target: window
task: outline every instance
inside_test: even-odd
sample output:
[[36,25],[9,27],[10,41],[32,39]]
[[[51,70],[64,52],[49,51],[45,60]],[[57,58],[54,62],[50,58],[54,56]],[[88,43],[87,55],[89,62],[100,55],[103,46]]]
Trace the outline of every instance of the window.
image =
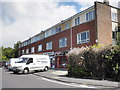
[[90,41],[90,35],[89,31],[84,31],[86,32],[82,32],[78,34],[77,35],[77,44],[79,44],[86,43]]
[[30,38],[27,42],[27,44],[30,44],[31,42]]
[[46,44],[46,50],[51,50],[52,48],[52,41],[47,43]]
[[24,54],[24,50],[22,50],[22,54]]
[[33,58],[29,58],[26,64],[28,64],[33,63]]
[[89,11],[91,12],[86,13],[86,21],[89,21],[94,19],[95,15],[94,13],[96,12],[92,11]]
[[42,44],[41,44],[39,45],[38,46],[38,52],[42,51]]
[[39,36],[34,36],[31,40],[32,44],[33,43],[39,40]]
[[45,37],[48,37],[52,35],[52,34],[51,30],[49,30],[45,32]]
[[56,33],[55,30],[55,28],[52,28],[51,31],[52,35]]
[[117,14],[118,13],[112,12],[112,21],[116,21],[117,22],[118,21]]
[[29,52],[29,49],[26,49],[26,54],[30,53]]
[[32,47],[31,49],[31,53],[34,53],[35,49],[34,51],[35,47]]
[[78,16],[75,20],[75,25],[79,25],[80,23],[80,18]]
[[65,23],[65,29],[69,29],[69,23]]
[[56,29],[56,33],[57,33],[61,31],[61,27],[59,26],[57,26]]
[[67,45],[67,38],[63,38],[59,40],[59,47],[66,47]]
[[118,12],[117,9],[113,8],[111,8],[111,17],[112,21],[118,22],[118,15],[117,17]]
[[45,33],[43,33],[39,35],[39,40],[40,40],[44,39],[45,35]]

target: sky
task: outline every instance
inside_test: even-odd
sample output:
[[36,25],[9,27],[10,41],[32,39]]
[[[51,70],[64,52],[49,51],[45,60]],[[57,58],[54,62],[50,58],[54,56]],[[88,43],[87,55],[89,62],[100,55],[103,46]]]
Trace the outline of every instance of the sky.
[[[16,42],[17,44],[17,41],[21,41],[21,42],[28,39],[28,38],[33,36],[47,29],[63,20],[64,20],[89,7],[93,5],[94,3],[94,1],[98,1],[102,2],[104,0],[88,0],[90,1],[88,2],[84,2],[86,1],[84,0],[0,0],[0,38],[0,46],[9,47],[13,47]],[[111,5],[117,7],[118,7],[118,1],[120,0],[109,0]]]

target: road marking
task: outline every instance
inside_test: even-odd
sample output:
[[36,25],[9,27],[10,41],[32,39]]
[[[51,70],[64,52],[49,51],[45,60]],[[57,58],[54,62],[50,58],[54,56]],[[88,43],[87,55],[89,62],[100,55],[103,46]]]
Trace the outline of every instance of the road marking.
[[[68,83],[61,82],[53,80],[52,80],[45,78],[41,77],[43,78],[39,78],[53,83],[55,83],[64,85],[76,87],[87,88],[97,88],[93,86],[82,85],[73,83],[68,84]],[[38,80],[39,80],[39,79],[38,78]]]

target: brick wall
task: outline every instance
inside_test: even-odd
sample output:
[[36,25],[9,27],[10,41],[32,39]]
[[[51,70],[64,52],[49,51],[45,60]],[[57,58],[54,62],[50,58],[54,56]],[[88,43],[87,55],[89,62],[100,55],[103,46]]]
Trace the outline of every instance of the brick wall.
[[[95,24],[95,20],[92,21],[88,22],[87,22],[83,24],[73,27],[73,31],[72,29],[73,35],[72,33],[73,37],[72,39],[73,43],[73,49],[75,47],[79,47],[92,45],[96,44],[95,39],[96,41],[96,35]],[[84,31],[88,31],[89,29],[90,33],[90,42],[82,44],[77,44],[77,34]]]
[[120,9],[118,9],[118,21],[120,27]]
[[[23,47],[21,49],[21,53],[23,49],[24,50],[25,50],[26,53],[26,49],[29,49],[29,53],[31,53],[31,47],[35,47],[35,53],[37,54],[46,52],[50,52],[55,51],[55,52],[59,51],[70,50],[71,46],[71,29],[67,29],[69,30],[66,30],[56,34],[44,39],[39,41]],[[72,45],[73,49],[75,47],[79,47],[91,45],[95,44],[96,37],[95,26],[95,20],[89,22],[87,22],[83,24],[81,24],[72,28]],[[77,34],[84,31],[86,31],[89,30],[90,32],[90,42],[82,44],[77,44]],[[66,37],[67,37],[67,47],[59,48],[59,39],[63,38]],[[52,50],[46,50],[46,43],[49,42],[52,41]],[[42,52],[38,52],[38,45],[41,44],[42,44],[43,51]],[[21,54],[22,56],[22,53]]]
[[[35,47],[35,53],[37,54],[45,52],[57,51],[61,51],[68,50],[70,49],[70,45],[71,41],[70,43],[70,36],[71,38],[70,34],[70,30],[69,29],[64,31],[63,31],[57,34],[53,35],[49,37],[39,41],[31,44],[23,47],[20,49],[21,51],[20,50],[22,56],[22,50],[24,50],[28,49],[29,47],[29,53],[31,53],[31,47]],[[59,39],[63,38],[66,37],[67,37],[67,47],[59,48]],[[46,50],[46,43],[49,42],[52,41],[52,50]],[[38,52],[38,45],[41,44],[42,44],[43,51],[42,52]]]
[[97,32],[98,36],[97,34],[98,40],[98,44],[109,45],[107,44],[112,44],[112,30],[111,15],[111,7],[102,3],[96,2],[95,2],[96,16],[97,21],[96,22],[97,28]]

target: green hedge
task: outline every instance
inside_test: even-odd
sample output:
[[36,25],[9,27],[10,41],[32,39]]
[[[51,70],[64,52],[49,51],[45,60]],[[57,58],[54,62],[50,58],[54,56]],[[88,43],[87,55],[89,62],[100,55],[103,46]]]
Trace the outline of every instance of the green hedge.
[[115,81],[120,81],[120,46],[97,46],[96,45],[89,47],[75,48],[68,53],[69,60],[68,71],[68,75],[70,76],[74,76],[84,78],[102,79],[114,80]]

